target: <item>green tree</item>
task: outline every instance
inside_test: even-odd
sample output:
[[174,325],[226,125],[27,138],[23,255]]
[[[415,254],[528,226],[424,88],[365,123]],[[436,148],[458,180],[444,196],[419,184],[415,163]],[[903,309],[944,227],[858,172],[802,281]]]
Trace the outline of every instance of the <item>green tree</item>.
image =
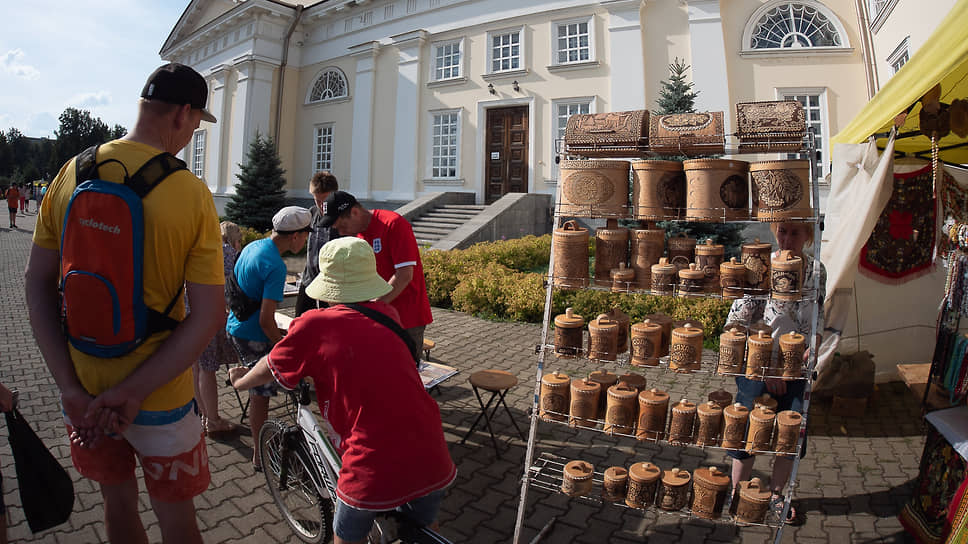
[[658,109],[652,112],[658,114],[691,113],[695,112],[695,100],[699,93],[692,90],[694,83],[686,79],[685,73],[691,67],[676,57],[673,63],[669,65],[670,75],[669,79],[661,82],[660,96],[657,101]]
[[6,134],[0,131],[0,176],[9,177],[12,173],[13,168],[12,153],[6,137]]
[[126,135],[128,129],[119,124],[115,124],[112,128],[110,132],[110,139],[119,139]]
[[285,193],[283,189],[285,185],[284,171],[274,143],[271,137],[264,137],[257,133],[255,138],[250,144],[245,164],[240,164],[241,172],[236,176],[240,182],[236,185],[236,193],[226,205],[226,214],[229,219],[240,225],[264,232],[271,229],[273,215],[284,205]]
[[59,129],[55,131],[56,140],[55,147],[55,157],[54,161],[57,165],[57,170],[65,162],[83,150],[90,146],[108,141],[111,133],[109,128],[100,118],[92,117],[90,111],[67,107],[59,118],[60,123]]

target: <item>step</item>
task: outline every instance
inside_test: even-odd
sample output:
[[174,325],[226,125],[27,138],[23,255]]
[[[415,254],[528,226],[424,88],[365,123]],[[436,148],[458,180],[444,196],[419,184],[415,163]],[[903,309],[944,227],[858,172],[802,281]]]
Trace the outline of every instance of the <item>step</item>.
[[412,230],[413,230],[415,237],[419,235],[438,235],[445,236],[451,233],[454,229],[447,228],[443,229],[439,228],[425,227],[414,225]]
[[464,215],[460,214],[443,213],[437,212],[430,212],[421,216],[415,221],[430,220],[445,222],[452,222],[461,223],[475,216],[477,214],[468,214]]
[[468,210],[478,212],[480,212],[487,208],[483,205],[468,205],[450,204],[446,204],[435,209],[454,210]]
[[415,226],[453,230],[464,224],[464,221],[449,221],[429,220],[421,218],[413,222],[412,225]]

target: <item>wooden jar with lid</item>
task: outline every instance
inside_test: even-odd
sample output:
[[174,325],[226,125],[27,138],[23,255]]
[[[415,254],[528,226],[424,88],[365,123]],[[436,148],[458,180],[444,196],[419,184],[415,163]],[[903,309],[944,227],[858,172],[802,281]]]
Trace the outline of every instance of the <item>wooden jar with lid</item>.
[[589,359],[598,360],[613,361],[617,360],[618,348],[619,326],[618,322],[610,317],[606,314],[601,314],[596,318],[588,323],[589,337],[589,346],[587,351]]
[[693,443],[694,439],[694,428],[697,410],[696,404],[684,398],[671,407],[671,418],[669,430],[669,441],[674,444],[681,445],[685,445]]
[[679,269],[678,274],[677,296],[683,297],[692,296],[698,296],[703,294],[705,289],[705,279],[703,271],[697,267],[697,263],[690,263],[687,268]]
[[746,292],[752,295],[767,295],[770,291],[770,266],[772,246],[768,243],[763,243],[757,238],[754,242],[741,245],[741,260],[746,270]]
[[573,313],[573,308],[566,308],[565,314],[560,314],[554,318],[555,328],[555,353],[558,358],[574,358],[580,356],[583,352],[583,344],[584,328],[585,322],[582,316]]
[[637,403],[638,391],[626,382],[620,382],[607,389],[607,399],[605,417],[604,431],[609,434],[632,434],[635,430],[637,411]]
[[665,434],[665,427],[669,403],[669,393],[655,388],[640,392],[638,396],[639,406],[639,414],[636,437],[640,440],[654,440],[663,438]]
[[637,393],[645,389],[647,381],[646,377],[640,374],[639,374],[629,372],[618,376],[618,383],[624,382],[636,389]]
[[677,270],[687,268],[689,264],[695,262],[695,255],[696,239],[689,236],[682,232],[678,234],[670,237],[666,240],[670,264],[674,265]]
[[703,274],[703,290],[708,293],[716,293],[720,291],[720,267],[724,260],[725,248],[723,244],[715,244],[711,238],[707,238],[703,243],[697,245],[695,249],[697,267]]
[[753,401],[754,407],[761,406],[775,412],[778,406],[778,400],[765,391],[762,395],[755,397]]
[[632,230],[630,234],[630,264],[635,274],[635,279],[640,289],[651,289],[651,266],[659,262],[663,255],[665,244],[665,231],[661,229],[640,228]]
[[552,373],[547,373],[542,376],[540,395],[540,409],[539,416],[546,421],[564,421],[568,419],[570,399],[570,380],[567,375],[556,370]]
[[626,263],[628,258],[629,229],[618,226],[618,220],[610,217],[606,222],[606,226],[596,229],[595,236],[596,240],[595,247],[594,281],[596,285],[603,287],[610,287],[612,283],[610,275],[611,270],[619,267],[619,263]]
[[746,430],[749,418],[749,409],[740,403],[734,403],[724,409],[724,425],[722,447],[733,449],[739,449],[744,448],[745,442]]
[[690,221],[701,221],[716,222],[736,220],[748,220],[750,216],[750,204],[748,170],[749,162],[733,159],[723,159],[703,158],[684,160],[683,165],[687,181],[687,206],[685,220]]
[[717,366],[717,372],[721,374],[739,374],[744,372],[746,349],[747,335],[735,327],[734,327],[720,335],[719,360]]
[[659,262],[651,266],[651,294],[658,295],[670,296],[674,294],[677,280],[677,270],[676,266],[670,263],[666,257],[659,258]]
[[691,509],[694,516],[705,519],[717,519],[721,517],[729,489],[730,477],[723,471],[716,467],[710,467],[696,469],[693,474],[693,497]]
[[656,496],[659,480],[662,474],[660,469],[655,465],[649,462],[639,462],[629,466],[628,477],[628,490],[625,502],[627,506],[634,508],[644,508],[650,505],[654,502]]
[[613,217],[620,218],[629,216],[629,177],[631,166],[629,161],[619,160],[562,160],[559,165],[561,189],[558,208],[561,215],[573,217]]
[[660,357],[669,355],[669,351],[671,342],[671,332],[673,328],[673,319],[669,316],[659,313],[654,314],[645,315],[645,318],[659,325],[662,331],[661,343],[659,347],[658,356]]
[[731,300],[742,298],[746,287],[746,277],[747,273],[745,265],[732,256],[729,261],[723,262],[720,266],[720,286],[722,290],[722,298]]
[[631,326],[630,357],[630,364],[634,366],[658,366],[659,362],[659,352],[661,348],[662,340],[662,326],[654,322],[650,319],[646,319],[641,323],[636,323]]
[[661,482],[656,500],[656,505],[663,510],[670,511],[677,511],[686,507],[689,503],[689,494],[692,477],[690,473],[686,470],[678,468],[673,468],[663,472]]
[[802,377],[803,359],[806,348],[806,337],[802,334],[791,331],[791,332],[781,335],[779,339],[780,352],[778,372],[774,373],[786,378],[797,378]]
[[756,217],[759,221],[772,222],[807,219],[813,216],[810,201],[809,183],[810,175],[809,161],[802,159],[776,160],[751,163],[749,170],[754,186]]
[[701,327],[695,326],[691,323],[687,323],[683,326],[672,330],[672,338],[670,352],[669,369],[679,372],[690,372],[701,369],[701,362],[703,339],[703,331]]
[[790,454],[796,453],[797,444],[803,419],[801,414],[792,410],[785,410],[777,414],[776,422],[777,426],[777,431],[775,451]]
[[736,510],[736,520],[740,522],[749,523],[763,523],[765,519],[766,514],[772,494],[769,486],[764,484],[760,479],[755,477],[748,481],[739,483],[739,503]]
[[724,409],[733,403],[733,395],[729,392],[723,389],[719,389],[711,392],[707,395],[707,400],[715,402],[720,408]]
[[606,502],[622,502],[626,499],[628,484],[628,470],[620,466],[612,466],[605,470],[603,474],[603,480],[602,499]]
[[747,340],[747,353],[746,376],[749,379],[762,379],[771,368],[773,341],[772,336],[761,329],[754,334],[750,334]]
[[719,436],[722,429],[723,417],[723,408],[718,405],[715,401],[710,400],[697,406],[697,413],[698,425],[695,444],[699,446],[715,446],[719,444]]
[[589,237],[588,229],[581,227],[575,220],[570,220],[563,223],[562,227],[554,230],[552,242],[555,257],[552,276],[554,286],[565,289],[579,289],[589,286],[589,264],[588,259]]
[[609,388],[618,383],[618,376],[614,373],[606,369],[589,372],[588,379],[597,383],[600,385],[601,394],[599,398],[599,403],[596,415],[596,419],[602,420],[605,414],[607,399],[607,392]]
[[771,297],[776,300],[791,301],[797,301],[801,299],[803,279],[803,259],[794,255],[790,250],[782,250],[776,258],[772,260],[770,277],[771,281]]
[[611,292],[620,293],[628,293],[633,291],[637,286],[635,279],[635,272],[632,268],[627,268],[625,262],[620,262],[617,268],[612,268],[610,272],[611,284]]
[[606,313],[607,316],[618,324],[617,345],[617,353],[626,353],[629,349],[628,345],[629,341],[629,332],[631,320],[630,316],[626,314],[618,307],[614,307]]
[[631,163],[633,179],[632,184],[632,212],[634,218],[658,221],[679,219],[685,206],[685,174],[681,162],[666,160],[638,160]]
[[597,416],[599,409],[599,400],[601,393],[601,385],[587,378],[581,379],[571,379],[570,390],[569,425],[582,427],[593,428],[597,426]]
[[571,497],[586,495],[592,491],[593,483],[594,468],[592,464],[581,460],[575,460],[567,463],[564,468],[561,489],[563,493]]
[[773,451],[773,433],[775,424],[776,414],[773,410],[761,405],[756,407],[750,412],[746,448],[747,452],[755,454],[759,452]]

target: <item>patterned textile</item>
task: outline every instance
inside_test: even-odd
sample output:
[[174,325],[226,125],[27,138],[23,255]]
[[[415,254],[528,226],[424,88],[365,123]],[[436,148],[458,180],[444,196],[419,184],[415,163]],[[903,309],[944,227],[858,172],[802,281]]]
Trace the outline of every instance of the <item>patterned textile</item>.
[[968,475],[959,487],[954,498],[949,506],[948,523],[950,531],[944,544],[968,544],[968,492]]
[[[968,224],[968,191],[964,188],[949,174],[945,171],[943,179],[942,201],[943,203],[943,214],[942,218],[946,220],[952,220],[959,224]],[[942,234],[938,239],[938,247],[939,255],[947,255],[957,247],[951,243],[948,237]]]
[[939,432],[928,425],[927,437],[913,494],[910,500],[902,509],[898,517],[905,530],[921,544],[940,544],[948,533],[947,518],[949,505],[958,488],[965,476],[965,462]]
[[893,193],[860,255],[859,272],[884,283],[901,284],[930,272],[933,266],[935,233],[935,204],[932,188],[932,173],[930,164],[923,168],[909,173],[895,173]]

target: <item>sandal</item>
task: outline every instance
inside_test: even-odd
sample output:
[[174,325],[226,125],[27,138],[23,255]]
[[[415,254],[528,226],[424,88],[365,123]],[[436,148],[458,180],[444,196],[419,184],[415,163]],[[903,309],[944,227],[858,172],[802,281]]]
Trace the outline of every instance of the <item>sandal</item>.
[[[773,495],[770,500],[770,504],[769,506],[770,510],[773,514],[775,519],[779,520],[783,512],[784,507],[785,497],[781,495]],[[797,512],[791,501],[790,508],[784,521],[785,524],[793,524],[797,518]]]
[[233,423],[227,420],[223,419],[214,420],[206,418],[205,423],[205,431],[208,436],[217,436],[229,434],[234,434],[238,432],[238,427]]

